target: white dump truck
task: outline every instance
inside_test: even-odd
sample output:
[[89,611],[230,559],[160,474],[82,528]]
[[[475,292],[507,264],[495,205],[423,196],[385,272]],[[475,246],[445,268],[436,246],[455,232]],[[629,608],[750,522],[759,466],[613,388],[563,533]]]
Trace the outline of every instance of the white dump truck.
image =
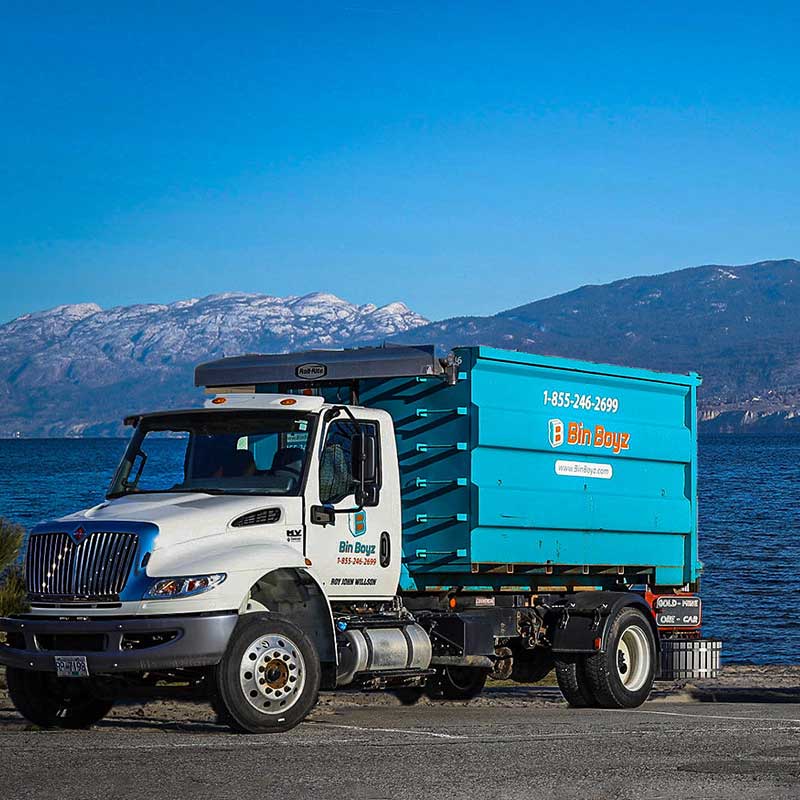
[[195,382],[209,394],[204,407],[136,414],[127,420],[134,434],[102,504],[35,527],[28,539],[25,565],[30,611],[1,621],[0,664],[6,665],[9,695],[22,715],[41,726],[82,727],[98,721],[125,692],[190,690],[208,697],[221,719],[243,733],[285,731],[303,720],[323,689],[386,688],[410,703],[425,693],[445,700],[474,698],[489,676],[536,681],[554,668],[565,699],[573,706],[634,707],[645,701],[656,678],[713,676],[719,666],[719,642],[700,638],[696,511],[695,376],[664,374],[479,348],[460,348],[441,360],[431,347],[391,347],[228,358],[198,366]]

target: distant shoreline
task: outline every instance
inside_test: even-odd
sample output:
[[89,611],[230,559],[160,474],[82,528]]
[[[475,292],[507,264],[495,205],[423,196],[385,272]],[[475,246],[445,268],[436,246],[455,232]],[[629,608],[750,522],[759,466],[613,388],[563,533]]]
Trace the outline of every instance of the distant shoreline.
[[[728,439],[734,440],[747,439],[792,440],[800,440],[800,429],[791,429],[784,431],[774,431],[740,430],[729,432],[709,431],[711,432],[698,431],[698,441]],[[0,442],[31,441],[39,442],[46,441],[128,441],[128,436],[44,436],[0,436]]]

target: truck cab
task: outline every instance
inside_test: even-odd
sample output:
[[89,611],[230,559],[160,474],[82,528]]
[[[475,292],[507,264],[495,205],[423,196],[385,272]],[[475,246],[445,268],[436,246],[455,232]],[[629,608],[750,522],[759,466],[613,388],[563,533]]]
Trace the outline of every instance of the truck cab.
[[[719,642],[699,638],[701,616],[697,580],[693,410],[695,378],[562,363],[522,363],[519,355],[471,348],[439,360],[431,346],[227,358],[198,367],[195,382],[207,392],[203,407],[136,414],[125,419],[133,433],[103,503],[33,529],[25,557],[30,613],[0,622],[7,639],[0,649],[12,699],[22,714],[39,725],[81,726],[99,720],[126,688],[168,681],[187,683],[209,699],[221,719],[244,733],[291,729],[310,712],[321,689],[388,688],[410,703],[425,693],[440,699],[468,699],[480,691],[489,675],[532,681],[554,669],[569,704],[631,707],[644,702],[657,675],[673,677],[672,664],[710,677],[719,666]],[[682,444],[639,442],[648,416],[668,411]],[[554,418],[554,402],[584,419],[579,423]],[[586,395],[562,388],[571,380],[594,384]],[[621,520],[612,529],[593,520],[612,510]],[[588,439],[573,432],[601,419]],[[613,424],[620,407],[630,415],[623,426]]]
[[[135,431],[103,507],[87,512],[94,520],[131,513],[158,523],[160,532],[148,566],[157,573],[169,572],[167,564],[186,570],[189,563],[201,564],[204,552],[247,560],[248,548],[270,546],[270,557],[280,567],[297,567],[309,572],[331,601],[366,597],[386,601],[396,595],[400,569],[401,531],[399,474],[392,418],[382,410],[329,404],[315,395],[217,394],[200,410],[145,414],[132,421]],[[227,577],[227,586],[205,600],[228,608],[235,598],[241,603],[252,582],[243,588]],[[130,609],[137,614],[146,608]]]

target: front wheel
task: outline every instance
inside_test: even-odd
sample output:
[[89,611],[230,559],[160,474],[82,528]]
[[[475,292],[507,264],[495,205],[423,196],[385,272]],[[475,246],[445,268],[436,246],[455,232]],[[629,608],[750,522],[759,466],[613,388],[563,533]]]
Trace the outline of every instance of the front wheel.
[[320,683],[320,662],[315,646],[302,630],[289,621],[271,613],[251,613],[241,618],[231,637],[225,655],[214,673],[215,704],[220,718],[238,732],[255,733],[285,732],[299,724],[316,705]]
[[59,678],[51,673],[30,671],[9,667],[6,671],[6,679],[10,699],[19,713],[30,722],[43,728],[55,728],[74,729],[87,728],[103,719],[113,707],[113,700],[100,694],[90,679]]
[[599,705],[605,708],[635,708],[644,703],[651,691],[655,677],[656,663],[656,642],[652,627],[642,612],[635,608],[625,607],[620,610],[611,622],[605,650],[589,656],[585,662],[586,674],[590,688]]

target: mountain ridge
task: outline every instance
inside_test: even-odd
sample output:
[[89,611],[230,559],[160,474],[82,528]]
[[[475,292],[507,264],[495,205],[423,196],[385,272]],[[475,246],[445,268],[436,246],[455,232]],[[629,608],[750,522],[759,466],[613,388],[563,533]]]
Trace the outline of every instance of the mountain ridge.
[[698,371],[705,381],[701,391],[701,430],[707,433],[800,431],[800,314],[800,260],[784,259],[737,266],[712,264],[653,275],[631,277],[604,284],[589,284],[559,295],[521,305],[488,317],[456,317],[420,326],[393,339],[400,342],[434,341],[443,349],[457,342],[464,344],[488,343],[513,349],[675,372]]
[[126,412],[198,401],[191,379],[194,364],[226,355],[383,343],[434,343],[443,351],[457,345],[477,344],[676,372],[698,371],[704,378],[700,409],[701,431],[723,433],[800,431],[800,260],[784,259],[737,266],[712,264],[579,287],[566,293],[520,305],[489,316],[462,316],[431,322],[401,303],[355,305],[329,293],[315,292],[283,298],[262,294],[231,292],[161,304],[141,304],[104,309],[93,303],[66,305],[20,317],[0,326],[0,435],[100,435],[119,432],[119,420]]
[[399,301],[381,306],[349,303],[333,294],[318,292],[284,298],[254,293],[231,292],[161,304],[139,304],[105,309],[90,303],[63,306],[22,316],[0,327],[0,435],[82,435],[118,433],[121,415],[142,409],[198,401],[191,378],[194,365],[203,360],[254,351],[280,351],[356,344],[386,337],[428,321]]

